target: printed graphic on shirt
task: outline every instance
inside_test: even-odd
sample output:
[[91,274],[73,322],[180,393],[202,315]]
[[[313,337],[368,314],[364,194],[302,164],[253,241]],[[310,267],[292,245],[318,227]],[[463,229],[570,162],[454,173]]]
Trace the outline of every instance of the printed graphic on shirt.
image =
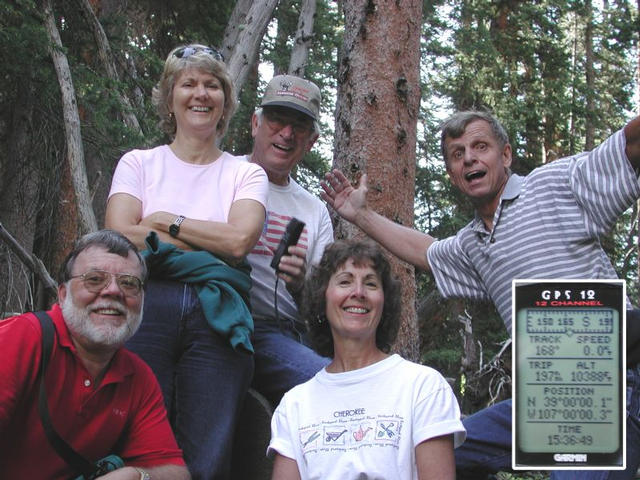
[[[267,211],[265,221],[260,238],[256,245],[253,249],[251,253],[260,255],[273,256],[284,233],[288,224],[292,217],[289,215],[282,215],[271,211]],[[308,250],[308,231],[306,225],[303,230],[297,245],[305,250]]]
[[387,447],[398,448],[402,434],[403,417],[396,414],[392,415],[368,415],[363,413],[355,417],[343,417],[335,418],[336,415],[329,419],[301,427],[298,432],[299,440],[304,454],[326,451],[351,451],[366,447]]
[[124,418],[127,416],[127,410],[123,410],[118,408],[113,408],[112,410],[113,414],[119,417]]

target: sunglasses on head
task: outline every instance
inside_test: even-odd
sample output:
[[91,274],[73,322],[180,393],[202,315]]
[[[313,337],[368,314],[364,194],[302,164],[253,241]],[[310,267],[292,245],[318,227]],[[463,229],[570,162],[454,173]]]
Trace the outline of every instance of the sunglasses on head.
[[180,48],[173,53],[173,56],[179,58],[187,58],[195,54],[195,53],[202,52],[211,56],[216,60],[224,62],[224,57],[222,53],[216,49],[211,47],[198,47],[189,46]]

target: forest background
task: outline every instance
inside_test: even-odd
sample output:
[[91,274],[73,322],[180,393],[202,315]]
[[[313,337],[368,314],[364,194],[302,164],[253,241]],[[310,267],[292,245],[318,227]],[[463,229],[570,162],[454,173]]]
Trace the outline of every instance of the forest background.
[[[3,68],[0,90],[0,259],[0,315],[46,307],[53,301],[54,273],[77,235],[101,227],[112,173],[124,151],[166,143],[150,100],[167,54],[175,45],[196,42],[221,48],[238,90],[241,105],[221,146],[236,155],[251,152],[250,116],[272,74],[291,72],[315,81],[323,91],[321,138],[294,173],[297,180],[312,191],[319,192],[319,178],[334,165],[356,179],[368,172],[372,206],[391,218],[442,238],[453,234],[473,217],[473,209],[449,184],[439,150],[439,123],[452,111],[471,108],[489,109],[505,124],[514,151],[514,171],[523,175],[542,164],[592,148],[632,118],[637,102],[638,4],[622,0],[433,0],[359,0],[345,1],[307,0],[205,1],[133,0],[0,0],[0,57]],[[510,395],[510,363],[507,332],[491,305],[440,299],[431,277],[397,261],[394,265],[404,284],[403,328],[396,349],[407,357],[438,368],[454,382],[465,414]],[[638,304],[638,206],[624,215],[603,243],[621,278],[626,279],[631,300]],[[336,219],[336,236],[358,235],[354,229]]]

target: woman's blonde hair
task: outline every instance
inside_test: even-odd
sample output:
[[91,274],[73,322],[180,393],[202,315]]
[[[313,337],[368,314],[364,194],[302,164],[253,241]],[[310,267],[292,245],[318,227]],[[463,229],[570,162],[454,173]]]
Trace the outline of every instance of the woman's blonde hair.
[[161,78],[152,91],[152,102],[160,119],[159,125],[162,130],[172,136],[175,135],[177,126],[173,112],[169,110],[169,105],[176,79],[183,70],[193,68],[201,70],[212,74],[220,81],[224,95],[223,113],[217,126],[217,137],[221,138],[225,134],[231,119],[237,108],[237,101],[234,86],[222,56],[216,49],[199,44],[190,44],[174,48],[167,57]]

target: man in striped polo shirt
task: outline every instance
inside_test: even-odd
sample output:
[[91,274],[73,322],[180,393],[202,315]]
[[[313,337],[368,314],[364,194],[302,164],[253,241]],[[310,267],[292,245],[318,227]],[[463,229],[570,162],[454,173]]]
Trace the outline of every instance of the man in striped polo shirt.
[[[511,173],[512,151],[504,128],[493,116],[484,112],[468,111],[454,114],[442,125],[441,148],[450,180],[475,205],[476,217],[452,237],[440,241],[419,231],[394,223],[368,208],[366,174],[361,177],[358,188],[354,188],[343,174],[336,170],[326,175],[322,196],[341,216],[356,225],[398,257],[422,269],[432,271],[442,296],[492,300],[511,335],[511,280],[515,278],[567,278],[610,279],[618,276],[601,246],[599,238],[611,229],[620,215],[640,197],[638,170],[640,163],[640,116],[634,119],[593,151],[558,160],[536,169],[525,177]],[[459,478],[482,478],[482,474],[510,469],[511,460],[511,399],[474,414],[464,421],[468,440],[455,452]],[[628,374],[628,386],[632,391],[627,430],[627,470],[623,472],[589,471],[574,472],[560,471],[553,473],[552,478],[608,479],[633,477],[640,461],[640,367],[636,360]],[[628,329],[631,334],[638,322],[628,321]]]

